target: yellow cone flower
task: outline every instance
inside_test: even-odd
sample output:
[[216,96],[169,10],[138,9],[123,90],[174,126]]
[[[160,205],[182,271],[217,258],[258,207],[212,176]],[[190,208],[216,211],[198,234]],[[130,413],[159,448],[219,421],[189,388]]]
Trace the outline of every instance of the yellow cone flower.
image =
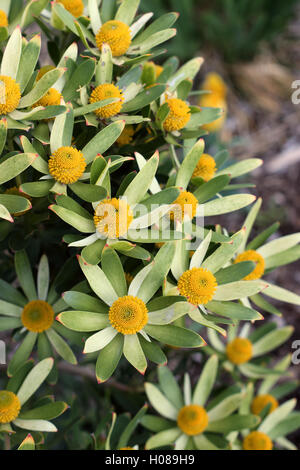
[[252,343],[246,338],[242,338],[238,337],[229,343],[226,348],[226,354],[228,358],[232,363],[237,365],[242,364],[247,362],[251,359],[252,355]]
[[256,415],[259,415],[264,408],[268,405],[271,405],[269,410],[269,414],[273,412],[278,406],[278,402],[275,397],[269,394],[263,394],[255,397],[252,402],[251,407],[252,412]]
[[73,183],[77,181],[83,173],[86,167],[86,163],[84,158],[82,152],[78,150],[73,147],[69,147],[61,147],[57,150],[50,156],[48,164],[49,172],[54,179],[62,183],[67,184]]
[[243,449],[246,450],[272,450],[273,446],[272,442],[268,435],[262,432],[258,431],[253,431],[248,435],[244,438],[243,445]]
[[59,0],[59,4],[60,2],[65,8],[68,11],[75,17],[77,18],[83,14],[84,9],[84,5],[82,0]]
[[17,418],[19,414],[21,408],[21,404],[19,398],[13,392],[6,390],[0,390],[0,423],[3,424],[9,423]]
[[0,114],[5,115],[15,110],[17,107],[21,98],[20,86],[15,80],[8,76],[0,75]]
[[177,419],[177,424],[180,429],[186,434],[190,436],[198,435],[203,432],[206,428],[208,424],[209,418],[208,420],[208,415],[205,409],[201,406],[193,404],[195,405],[187,405],[180,409]]
[[165,131],[170,132],[177,131],[183,128],[189,122],[190,118],[190,111],[189,107],[183,100],[176,98],[171,98],[166,100],[167,103],[170,109],[169,113],[163,124]]
[[190,303],[194,305],[205,304],[212,300],[216,290],[217,284],[215,276],[209,271],[203,268],[194,267],[194,268],[184,272],[181,276],[178,281],[178,288],[180,295],[186,297]]
[[91,94],[90,99],[90,103],[94,103],[101,100],[112,98],[119,98],[119,100],[113,103],[107,105],[94,111],[97,116],[102,119],[111,117],[117,114],[121,111],[122,107],[122,103],[124,100],[124,96],[122,92],[119,88],[112,84],[101,84],[95,88]]
[[0,10],[0,27],[7,27],[8,25],[8,19],[6,13],[2,10]]
[[128,125],[126,126],[125,126],[121,134],[118,138],[116,142],[121,146],[130,144],[132,142],[134,133],[134,129],[132,125]]
[[214,158],[208,154],[203,153],[200,158],[194,171],[192,176],[195,178],[196,177],[201,177],[204,181],[208,181],[214,177],[216,170],[216,164]]
[[187,191],[182,191],[174,202],[173,204],[175,205],[170,212],[170,216],[171,220],[183,221],[185,217],[192,219],[195,217],[197,209],[198,201],[196,197],[191,193]]
[[130,207],[125,200],[114,198],[110,199],[105,199],[99,203],[95,210],[94,219],[94,223],[97,231],[106,237],[111,238],[118,238],[121,236],[125,235],[133,219],[133,215],[132,211]]
[[96,36],[96,43],[100,51],[102,46],[105,42],[109,45],[113,56],[118,57],[126,53],[131,43],[131,37],[130,30],[129,26],[121,21],[117,20],[110,20],[102,25],[98,32]]
[[125,335],[128,334],[134,334],[140,331],[147,324],[148,320],[148,311],[146,306],[142,300],[136,297],[128,295],[128,296],[121,297],[114,302],[110,308],[109,313],[109,320],[112,326],[119,332]]
[[255,280],[260,278],[263,276],[265,268],[265,263],[264,259],[260,254],[253,250],[248,250],[238,255],[234,262],[235,263],[237,263],[245,261],[252,261],[257,265],[251,273],[244,277],[244,280]]
[[38,333],[45,331],[50,328],[53,323],[54,319],[54,311],[52,307],[47,302],[40,300],[34,300],[26,304],[22,312],[21,318],[23,325],[27,330]]

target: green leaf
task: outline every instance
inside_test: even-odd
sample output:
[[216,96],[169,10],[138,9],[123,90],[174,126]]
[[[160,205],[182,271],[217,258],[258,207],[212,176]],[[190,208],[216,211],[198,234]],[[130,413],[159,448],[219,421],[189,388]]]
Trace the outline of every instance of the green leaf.
[[91,288],[99,298],[103,300],[106,304],[111,305],[114,301],[118,299],[118,296],[110,282],[102,269],[98,266],[88,265],[81,256],[79,257],[79,262],[82,270]]
[[267,433],[271,432],[273,428],[277,425],[290,414],[293,409],[295,408],[297,401],[296,399],[292,399],[282,404],[266,417],[262,423],[259,427],[259,431],[264,432],[262,433]]
[[81,63],[76,69],[72,75],[70,79],[66,84],[63,90],[63,96],[66,102],[74,100],[80,95],[78,90],[88,84],[91,80],[95,72],[96,64],[96,60],[93,58],[88,58]]
[[116,20],[120,20],[128,25],[132,25],[131,24],[135,16],[139,6],[140,0],[123,0],[117,11],[115,18]]
[[106,243],[106,240],[98,239],[97,240],[83,248],[81,255],[85,261],[89,264],[95,265],[99,264],[100,261],[102,256],[103,249]]
[[165,355],[158,345],[152,342],[151,343],[145,339],[142,335],[140,335],[139,340],[144,353],[147,359],[159,365],[165,364],[167,363],[167,359]]
[[225,435],[233,431],[237,431],[245,429],[250,429],[256,427],[259,423],[261,419],[257,416],[253,415],[240,415],[228,416],[222,419],[217,420],[212,422],[208,424],[207,429],[206,427],[207,432],[213,432],[225,434]]
[[296,245],[300,242],[300,233],[296,233],[282,237],[276,239],[271,241],[265,245],[261,246],[257,250],[258,253],[265,258],[275,255]]
[[28,183],[24,183],[20,186],[20,190],[29,195],[33,197],[42,197],[47,195],[52,187],[53,187],[54,181],[54,180],[50,179],[52,180],[35,181],[37,182]]
[[157,151],[154,154],[137,174],[127,187],[123,195],[127,198],[128,204],[131,205],[140,202],[143,198],[147,192],[155,176],[158,167],[159,159],[159,155]]
[[101,313],[107,313],[107,306],[103,303],[97,298],[93,297],[90,295],[84,293],[71,290],[72,291],[67,291],[63,294],[63,298],[66,303],[71,307],[76,310],[81,310],[94,312]]
[[165,394],[166,393],[162,393],[158,387],[151,383],[145,382],[145,391],[148,398],[151,404],[156,411],[161,415],[167,418],[175,421],[177,418],[178,410],[177,406],[174,406]]
[[227,196],[220,198],[207,202],[203,206],[204,216],[213,216],[217,215],[224,214],[235,211],[247,206],[253,202],[256,198],[255,196],[248,194],[239,194]]
[[133,44],[139,44],[149,38],[154,34],[161,31],[171,27],[175,22],[178,18],[179,14],[175,12],[169,12],[159,17],[152,23],[134,39]]
[[123,352],[125,357],[130,363],[134,367],[143,375],[147,367],[147,362],[137,334],[132,334],[130,335],[124,335],[124,343]]
[[16,215],[19,213],[26,211],[32,207],[30,201],[22,196],[18,196],[10,194],[0,194],[0,204],[4,206],[11,214]]
[[54,204],[49,206],[50,211],[51,210],[63,220],[67,223],[75,228],[81,232],[86,233],[91,233],[95,232],[95,228],[93,220],[80,216],[72,211],[60,206]]
[[260,356],[266,354],[282,344],[293,334],[294,328],[290,326],[285,327],[277,329],[268,333],[253,344],[253,357]]
[[300,296],[286,289],[276,286],[272,284],[268,283],[267,287],[264,289],[263,294],[272,298],[285,302],[297,305],[300,305]]
[[197,348],[205,345],[204,341],[198,334],[193,331],[183,328],[172,325],[166,325],[160,326],[152,325],[148,325],[144,328],[147,334],[155,339],[160,342],[174,346],[186,348]]
[[210,424],[214,421],[222,419],[232,414],[239,406],[243,398],[243,394],[241,393],[236,393],[238,394],[234,394],[230,395],[223,400],[218,404],[211,409],[210,409],[208,413],[209,419]]
[[35,284],[31,268],[30,262],[26,253],[24,249],[21,251],[17,251],[15,255],[15,267],[18,279],[21,286],[23,290],[27,297],[30,301],[35,300],[38,298]]
[[227,301],[240,299],[251,296],[260,292],[264,289],[264,294],[266,290],[266,285],[264,282],[257,280],[251,281],[238,281],[218,286],[213,300],[223,301]]
[[227,302],[211,301],[206,304],[207,309],[219,315],[231,318],[231,319],[240,321],[244,320],[245,321],[261,320],[262,316],[256,311],[242,305],[238,303],[231,302],[225,301]]
[[48,0],[31,0],[26,6],[23,12],[20,24],[22,29],[24,29],[28,26],[33,22],[35,17],[39,17],[42,11],[47,5],[48,4]]
[[37,156],[37,154],[27,153],[19,153],[10,157],[4,161],[0,165],[0,185],[12,179],[17,176],[29,167],[33,162]]
[[154,435],[147,440],[145,448],[147,450],[149,450],[174,444],[175,440],[182,434],[182,432],[178,427],[176,427],[162,431],[157,434]]
[[118,445],[118,449],[127,446],[129,440],[134,431],[140,422],[142,417],[144,416],[147,411],[148,407],[147,405],[144,405],[138,412],[134,417],[128,424],[122,433],[119,440]]
[[167,41],[176,35],[176,29],[165,29],[165,30],[155,33],[148,38],[144,40],[138,44],[132,44],[128,50],[127,54],[132,55],[141,55],[146,53],[155,47],[162,43]]
[[124,336],[119,334],[114,337],[110,343],[101,350],[97,360],[96,367],[96,375],[98,383],[104,382],[109,379],[115,370],[119,362],[123,352]]
[[201,185],[195,190],[193,194],[198,200],[199,204],[201,204],[207,201],[213,197],[219,192],[226,187],[230,180],[230,177],[227,175],[222,175],[224,176],[219,176],[215,177],[209,181]]
[[191,60],[181,67],[178,70],[175,74],[171,76],[167,83],[168,89],[168,91],[172,92],[175,91],[179,84],[183,81],[190,78],[192,81],[198,72],[203,62],[203,58],[199,57]]
[[202,267],[214,273],[218,272],[224,265],[230,261],[238,249],[243,239],[245,231],[241,230],[231,237],[228,243],[224,243],[216,250],[202,263]]
[[86,311],[67,311],[59,314],[57,318],[64,326],[74,331],[84,332],[88,332],[97,331],[102,329],[110,325],[107,313],[104,314]]
[[10,222],[13,222],[13,219],[10,214],[7,208],[4,206],[0,204],[0,218],[1,218]]
[[17,75],[16,80],[18,84],[19,82],[21,93],[25,90],[32,75],[38,60],[40,52],[41,46],[41,37],[38,35],[36,35],[28,42],[22,52],[20,59],[20,64]]
[[257,168],[262,165],[263,161],[263,160],[255,158],[251,158],[249,159],[245,159],[239,162],[232,165],[226,167],[225,169],[218,171],[217,175],[227,174],[231,174],[230,175],[232,179],[240,176],[255,170]]
[[110,98],[108,99],[102,100],[79,107],[75,108],[74,111],[74,115],[75,117],[83,115],[90,113],[107,105],[118,101],[118,99],[114,98]]
[[51,328],[48,330],[46,330],[46,334],[49,340],[53,347],[56,351],[63,359],[72,364],[77,364],[77,361],[75,356],[73,352],[64,339]]
[[218,357],[214,354],[205,364],[197,383],[193,395],[192,402],[203,407],[207,401],[209,397],[215,382],[217,374],[218,368]]
[[48,291],[50,278],[49,267],[48,259],[46,255],[43,255],[40,260],[37,277],[37,281],[38,299],[46,301],[47,299]]
[[7,122],[6,118],[2,118],[1,120],[0,118],[0,157],[3,151],[6,141],[7,133]]
[[4,51],[1,64],[1,75],[8,76],[14,79],[16,79],[18,72],[21,54],[22,48],[22,39],[21,30],[19,26],[17,26],[12,33]]
[[33,368],[28,374],[20,388],[17,395],[20,401],[21,405],[24,405],[40,386],[48,376],[53,366],[53,362],[54,362],[52,358],[46,358],[33,367]]
[[57,117],[54,121],[50,137],[50,146],[52,155],[57,149],[63,146],[71,146],[73,133],[74,120],[74,116],[73,109],[69,106],[66,113],[61,115]]
[[166,88],[165,85],[156,85],[148,89],[144,90],[141,92],[134,98],[126,103],[122,107],[122,112],[126,113],[135,111],[140,110],[146,106],[157,100],[164,92]]
[[18,108],[26,108],[31,106],[44,96],[46,93],[55,83],[63,74],[66,71],[62,68],[56,68],[48,72],[38,81],[36,83],[32,90],[29,93],[22,97],[19,103]]
[[183,397],[179,386],[171,371],[166,367],[158,367],[158,375],[160,387],[164,394],[177,409],[179,409],[184,406]]
[[115,251],[109,247],[104,247],[102,254],[101,265],[103,270],[106,275],[112,286],[114,286],[116,292],[119,297],[125,296],[127,293],[127,285],[123,268],[122,264],[119,257]]
[[42,419],[49,420],[54,419],[64,413],[68,407],[68,405],[61,401],[56,401],[58,402],[53,402],[33,409],[25,412],[21,412],[19,416],[22,419]]
[[95,158],[97,154],[102,154],[111,147],[111,146],[121,134],[124,128],[125,124],[123,121],[117,121],[107,126],[102,130],[96,134],[82,150],[85,159],[88,165],[91,161]]
[[176,186],[186,189],[189,183],[192,176],[194,170],[200,158],[203,153],[204,147],[204,140],[200,139],[192,148],[185,157],[181,165],[177,174],[176,181]]
[[22,442],[18,448],[18,450],[35,450],[35,443],[33,438],[29,433],[27,436]]
[[85,201],[90,202],[100,201],[106,198],[107,196],[107,192],[105,188],[96,185],[84,183],[78,181],[74,183],[69,185],[70,189],[79,197]]
[[56,432],[57,428],[50,422],[45,420],[25,420],[18,418],[14,419],[14,424],[19,428],[28,430],[44,432]]
[[255,269],[256,265],[254,262],[248,261],[243,261],[245,262],[240,262],[219,270],[215,275],[218,285],[224,284],[241,280],[249,274]]

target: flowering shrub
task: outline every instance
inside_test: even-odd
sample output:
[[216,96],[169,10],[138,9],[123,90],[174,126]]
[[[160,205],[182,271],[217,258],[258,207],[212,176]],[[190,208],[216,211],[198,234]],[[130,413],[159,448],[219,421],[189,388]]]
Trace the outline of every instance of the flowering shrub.
[[[30,0],[17,12],[10,1],[0,2],[0,36],[1,42],[0,101],[0,331],[7,345],[7,365],[0,368],[0,448],[26,450],[45,448],[139,450],[144,449],[249,449],[296,448],[285,436],[300,427],[300,420],[294,399],[281,400],[295,389],[295,382],[288,377],[289,356],[274,366],[271,352],[288,341],[294,328],[270,322],[269,314],[282,315],[266,297],[300,305],[300,296],[267,281],[269,271],[300,258],[299,233],[269,240],[278,227],[271,226],[248,242],[261,202],[246,189],[250,186],[237,178],[249,174],[263,163],[258,158],[231,162],[227,150],[206,149],[205,136],[223,126],[226,113],[226,84],[215,74],[207,77],[199,94],[193,91],[193,82],[204,60],[195,57],[181,66],[175,56],[164,61],[162,45],[174,36],[177,14],[170,12],[152,21],[152,13],[138,14],[139,0],[54,0]],[[234,234],[206,219],[244,209],[248,214],[242,228]],[[33,24],[43,32],[42,41],[48,44],[49,57],[43,66],[40,58],[41,36],[26,29]],[[194,373],[184,375],[182,391],[179,385],[183,370],[195,360]],[[50,436],[57,429],[50,421],[60,415],[57,441]],[[55,401],[49,394],[49,385],[56,395],[63,400]],[[283,375],[284,383],[274,386]],[[156,386],[156,364],[159,382]]]

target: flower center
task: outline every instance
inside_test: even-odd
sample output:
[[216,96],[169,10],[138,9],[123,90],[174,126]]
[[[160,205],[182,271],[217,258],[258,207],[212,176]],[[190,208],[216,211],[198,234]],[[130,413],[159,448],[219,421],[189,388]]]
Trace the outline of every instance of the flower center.
[[226,353],[228,358],[232,363],[237,365],[242,364],[247,362],[251,359],[252,355],[252,343],[246,338],[242,338],[238,337],[229,343],[226,348]]
[[180,295],[185,296],[190,303],[194,305],[205,304],[212,300],[217,287],[216,277],[209,271],[203,268],[198,268],[194,267],[194,268],[184,272],[179,279],[178,284],[178,288]]
[[251,407],[252,412],[256,415],[259,415],[263,410],[266,406],[271,405],[271,406],[268,413],[272,413],[278,406],[278,402],[275,397],[269,394],[262,394],[264,395],[259,395],[254,398],[252,402]]
[[48,162],[49,172],[54,179],[62,183],[67,184],[76,182],[80,177],[83,173],[86,167],[86,162],[83,156],[82,152],[73,147],[61,147],[53,153],[50,157]]
[[239,254],[233,263],[237,263],[245,261],[252,261],[257,265],[251,273],[244,277],[244,280],[253,280],[261,278],[263,276],[265,268],[265,263],[264,259],[260,254],[253,250],[249,250]]
[[104,99],[115,98],[119,98],[119,100],[113,103],[106,105],[101,108],[96,109],[94,112],[98,117],[102,119],[111,117],[115,115],[121,111],[122,107],[122,102],[124,101],[124,97],[122,93],[119,88],[112,84],[101,84],[95,88],[91,94],[90,99],[90,103],[94,103]]
[[21,408],[21,404],[18,397],[13,392],[5,390],[0,390],[0,423],[4,424],[12,421],[16,419],[19,414]]
[[136,297],[132,296],[124,296],[119,298],[114,302],[110,308],[109,313],[109,320],[113,327],[119,332],[125,335],[128,334],[134,334],[140,331],[147,324],[148,320],[148,311],[146,306],[144,302],[140,299]]
[[101,201],[96,208],[94,218],[94,223],[97,231],[104,236],[110,238],[118,238],[126,234],[129,227],[133,219],[133,215],[132,211],[130,207],[125,200],[121,199],[114,198]]
[[196,405],[187,405],[180,409],[177,419],[177,424],[180,429],[186,434],[190,436],[198,435],[203,432],[206,428],[208,424],[209,419],[207,414],[205,410],[202,406]]
[[171,220],[177,220],[182,221],[186,218],[193,219],[196,214],[197,209],[198,201],[195,196],[191,193],[187,191],[182,191],[174,202],[174,206],[170,212],[170,216]]
[[258,431],[254,431],[245,437],[245,438],[243,442],[243,449],[246,450],[272,450],[273,446],[272,442],[269,436],[266,434],[262,432]]
[[6,13],[2,10],[0,10],[0,27],[7,27],[8,25],[8,21]]
[[165,130],[169,132],[176,131],[181,129],[187,124],[191,117],[190,112],[189,106],[182,100],[177,98],[171,98],[166,100],[170,110],[168,115],[163,124]]
[[117,20],[110,20],[102,25],[98,32],[96,36],[96,41],[97,47],[101,50],[102,44],[106,43],[110,46],[113,56],[117,57],[122,55],[126,53],[131,43],[131,37],[130,30],[129,26],[121,21]]
[[7,114],[15,110],[19,103],[21,97],[20,86],[15,80],[8,76],[0,75],[0,114]]
[[77,18],[83,14],[84,9],[84,5],[82,0],[59,0],[60,3],[62,3],[66,10],[70,12],[73,16]]
[[22,322],[25,328],[30,331],[40,333],[50,328],[54,320],[54,312],[52,307],[46,302],[42,300],[35,300],[29,302],[24,308],[21,317]]
[[216,170],[216,165],[215,161],[213,157],[207,154],[203,154],[200,158],[195,169],[193,173],[193,177],[201,177],[204,181],[208,181],[213,178],[214,175]]

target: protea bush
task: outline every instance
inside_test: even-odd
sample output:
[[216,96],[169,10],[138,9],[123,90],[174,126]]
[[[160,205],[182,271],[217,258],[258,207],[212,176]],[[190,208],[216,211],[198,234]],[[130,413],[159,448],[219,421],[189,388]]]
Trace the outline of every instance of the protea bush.
[[[294,328],[286,323],[278,301],[300,305],[300,296],[268,281],[270,272],[300,258],[300,233],[279,237],[276,224],[254,237],[250,235],[262,202],[251,193],[251,173],[264,162],[257,158],[234,161],[226,150],[208,145],[206,136],[222,127],[227,112],[225,83],[216,75],[207,76],[201,91],[193,85],[204,59],[196,57],[183,64],[175,57],[163,59],[169,40],[174,36],[177,13],[170,12],[155,19],[151,13],[139,14],[139,0],[33,0],[26,2],[0,1],[1,66],[0,71],[0,251],[0,330],[1,334],[0,419],[0,449],[84,449],[251,450],[296,449],[295,443],[286,437],[300,427],[300,416],[292,394],[298,385],[292,377],[290,353],[281,359],[274,354],[279,348],[292,349],[289,340]],[[234,232],[227,231],[226,222],[234,211],[244,211],[246,221]]]

